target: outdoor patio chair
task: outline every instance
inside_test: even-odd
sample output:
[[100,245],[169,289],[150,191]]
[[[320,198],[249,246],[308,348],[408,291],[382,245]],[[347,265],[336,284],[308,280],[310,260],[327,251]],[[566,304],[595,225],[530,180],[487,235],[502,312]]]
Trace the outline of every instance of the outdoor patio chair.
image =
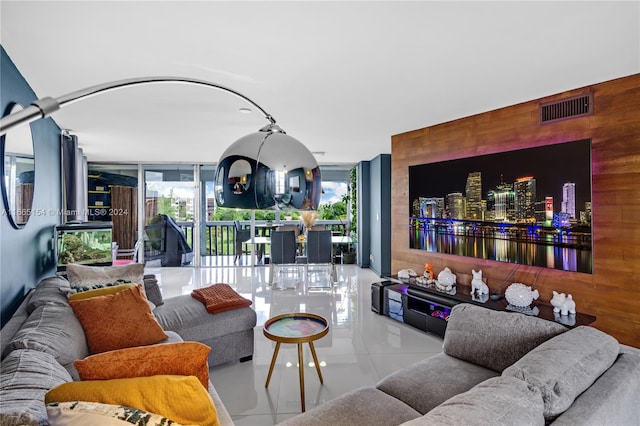
[[332,235],[330,230],[310,230],[307,234],[307,240],[306,245],[307,257],[306,272],[308,287],[331,287],[336,280],[335,264],[333,263],[332,246]]
[[118,266],[127,265],[137,263],[138,255],[139,250],[145,239],[138,239],[135,244],[133,249],[120,249],[117,243],[114,242],[112,245],[113,248],[112,253],[112,266]]
[[[290,274],[299,279],[301,265],[296,263],[297,244],[294,231],[276,231],[271,233],[271,252],[269,282],[274,287],[274,283],[279,284],[284,283],[284,279],[289,277]],[[279,276],[276,283],[275,276]]]
[[250,230],[243,229],[239,221],[235,221],[235,252],[234,263],[235,265],[243,253],[242,248],[242,244],[250,238],[251,236]]

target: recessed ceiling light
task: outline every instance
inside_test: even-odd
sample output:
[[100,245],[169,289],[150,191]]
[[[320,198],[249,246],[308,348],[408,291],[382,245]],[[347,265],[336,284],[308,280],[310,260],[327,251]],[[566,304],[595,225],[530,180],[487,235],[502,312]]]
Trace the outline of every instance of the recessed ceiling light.
[[243,108],[239,108],[239,112],[242,113],[251,113],[252,111],[251,109],[246,107],[241,107]]

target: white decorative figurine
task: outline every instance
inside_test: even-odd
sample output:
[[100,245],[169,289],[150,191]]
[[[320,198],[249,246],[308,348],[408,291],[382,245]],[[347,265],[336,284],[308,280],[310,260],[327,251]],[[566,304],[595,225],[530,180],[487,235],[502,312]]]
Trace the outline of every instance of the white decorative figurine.
[[403,269],[398,272],[398,278],[401,279],[411,279],[416,277],[417,276],[416,272],[411,269]]
[[530,286],[527,286],[521,283],[512,283],[505,292],[505,297],[509,304],[518,307],[529,307],[534,300],[538,299],[540,293],[536,290],[532,290]]
[[451,290],[456,283],[456,275],[452,273],[448,267],[445,267],[438,275],[438,277],[435,283],[436,287],[441,290],[446,291]]
[[576,305],[572,298],[571,294],[566,295],[563,293],[559,293],[553,290],[553,296],[550,302],[554,307],[553,311],[556,313],[560,312],[561,316],[562,315],[576,314]]
[[483,282],[482,277],[482,270],[477,271],[473,270],[472,271],[473,278],[471,282],[472,290],[472,294],[476,294],[477,289],[477,295],[489,294],[489,289],[487,285]]
[[567,326],[575,326],[576,322],[576,316],[574,315],[561,315],[560,313],[554,312],[554,320],[557,322]]

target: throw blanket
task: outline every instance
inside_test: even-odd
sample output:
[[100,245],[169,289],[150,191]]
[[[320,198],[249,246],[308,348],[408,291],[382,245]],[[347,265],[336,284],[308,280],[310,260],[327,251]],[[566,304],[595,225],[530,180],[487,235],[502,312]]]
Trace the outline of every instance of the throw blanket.
[[223,312],[229,310],[250,306],[253,302],[241,296],[230,286],[227,284],[222,283],[195,290],[191,292],[192,297],[204,304],[208,312],[212,314]]

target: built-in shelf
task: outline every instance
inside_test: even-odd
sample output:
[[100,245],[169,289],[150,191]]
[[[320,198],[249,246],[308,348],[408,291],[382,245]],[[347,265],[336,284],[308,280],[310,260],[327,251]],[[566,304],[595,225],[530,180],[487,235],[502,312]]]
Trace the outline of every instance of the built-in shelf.
[[[449,293],[437,289],[434,284],[420,284],[413,280],[402,280],[389,276],[389,280],[372,284],[372,310],[425,331],[441,336],[445,334],[447,321],[452,307],[461,303],[468,303],[494,310],[505,311],[534,316],[543,319],[556,322],[571,328],[592,323],[596,320],[595,316],[578,312],[572,315],[562,315],[553,312],[553,306],[536,301],[529,307],[525,308],[512,307],[503,296],[495,300],[487,295],[478,296],[472,295],[471,286],[457,284]],[[374,293],[381,299],[373,297]]]

